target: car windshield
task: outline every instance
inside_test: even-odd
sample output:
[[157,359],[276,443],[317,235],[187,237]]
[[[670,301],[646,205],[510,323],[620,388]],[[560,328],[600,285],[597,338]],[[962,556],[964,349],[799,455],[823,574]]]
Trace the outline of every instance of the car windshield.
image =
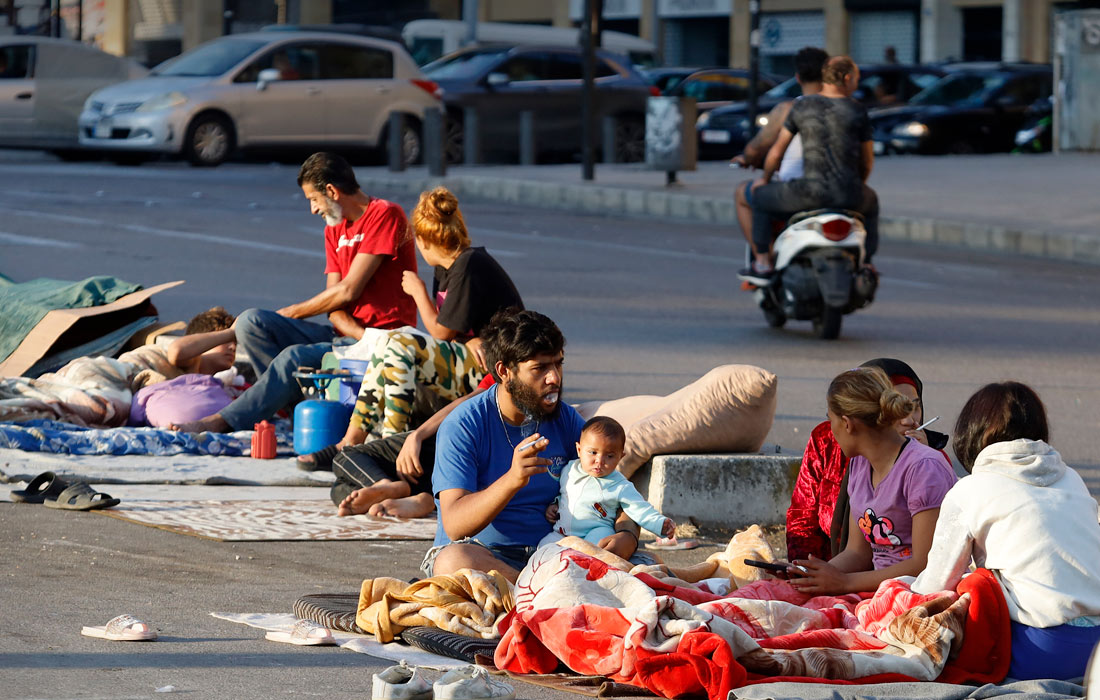
[[788,99],[801,96],[801,87],[793,77],[780,83],[766,92],[764,96],[769,98],[781,100]]
[[426,65],[422,69],[425,75],[435,80],[442,79],[471,79],[480,76],[486,68],[495,63],[506,51],[501,49],[489,49],[463,52],[449,55]]
[[919,93],[910,100],[910,104],[917,105],[962,106],[977,106],[983,103],[989,95],[1005,84],[1006,76],[998,74],[960,73],[945,77]]
[[268,41],[225,38],[206,43],[161,64],[152,71],[152,75],[165,76],[178,76],[211,77],[220,76],[260,48],[268,44]]

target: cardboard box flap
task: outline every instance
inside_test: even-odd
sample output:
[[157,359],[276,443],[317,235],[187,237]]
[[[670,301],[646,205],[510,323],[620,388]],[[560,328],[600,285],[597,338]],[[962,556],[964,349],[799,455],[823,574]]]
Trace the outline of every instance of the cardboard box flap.
[[148,301],[156,293],[181,285],[185,282],[181,280],[161,284],[134,292],[105,305],[71,309],[57,309],[49,311],[5,361],[0,364],[0,376],[11,377],[20,376],[44,357],[48,355],[57,341],[80,320],[133,308]]

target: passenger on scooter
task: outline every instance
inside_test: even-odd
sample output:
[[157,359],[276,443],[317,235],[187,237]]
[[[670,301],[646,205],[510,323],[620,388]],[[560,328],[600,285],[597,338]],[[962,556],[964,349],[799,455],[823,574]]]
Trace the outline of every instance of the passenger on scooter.
[[[770,149],[777,140],[794,100],[786,100],[776,105],[766,116],[764,126],[746,145],[743,152],[730,161],[735,164],[747,168],[763,168],[765,159]],[[803,47],[796,55],[794,61],[796,72],[795,76],[803,96],[821,93],[822,85],[822,70],[829,57],[824,50],[814,47]],[[752,214],[751,187],[756,179],[749,179],[735,186],[734,195],[738,223],[747,242],[752,245]],[[803,171],[801,135],[796,135],[784,154],[775,179],[783,181],[802,177]]]
[[[823,208],[855,210],[863,214],[866,231],[865,255],[868,261],[877,248],[878,198],[865,183],[873,166],[872,132],[866,109],[851,97],[859,82],[859,70],[849,57],[839,56],[828,60],[823,71],[823,88],[819,94],[798,98],[792,106],[777,140],[766,156],[763,176],[752,185],[751,194],[753,210],[753,262],[742,274],[742,278],[760,285],[767,285],[773,272],[770,250],[773,237],[772,218],[786,219],[799,212]],[[791,181],[770,183],[796,133],[802,136],[803,176]]]

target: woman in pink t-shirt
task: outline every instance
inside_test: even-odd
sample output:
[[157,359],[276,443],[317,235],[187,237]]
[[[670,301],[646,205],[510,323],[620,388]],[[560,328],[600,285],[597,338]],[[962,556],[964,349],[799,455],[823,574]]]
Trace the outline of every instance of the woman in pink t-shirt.
[[913,400],[896,390],[882,369],[865,367],[841,373],[831,382],[827,396],[827,414],[834,437],[849,462],[848,490],[852,516],[845,550],[828,562],[814,558],[793,562],[802,568],[789,568],[792,585],[809,594],[834,594],[875,591],[882,581],[900,576],[915,576],[924,570],[941,503],[957,477],[942,453],[899,433],[894,426],[918,408]]

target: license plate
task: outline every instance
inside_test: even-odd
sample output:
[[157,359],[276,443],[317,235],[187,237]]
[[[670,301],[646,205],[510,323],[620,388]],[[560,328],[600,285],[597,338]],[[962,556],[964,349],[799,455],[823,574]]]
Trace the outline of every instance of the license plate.
[[702,130],[701,135],[702,141],[706,143],[729,143],[731,139],[730,135],[728,131],[710,130]]
[[110,119],[102,119],[95,125],[93,134],[95,138],[110,138],[112,131],[112,124]]
[[876,155],[882,155],[885,151],[885,143],[877,141],[873,141],[873,153]]

